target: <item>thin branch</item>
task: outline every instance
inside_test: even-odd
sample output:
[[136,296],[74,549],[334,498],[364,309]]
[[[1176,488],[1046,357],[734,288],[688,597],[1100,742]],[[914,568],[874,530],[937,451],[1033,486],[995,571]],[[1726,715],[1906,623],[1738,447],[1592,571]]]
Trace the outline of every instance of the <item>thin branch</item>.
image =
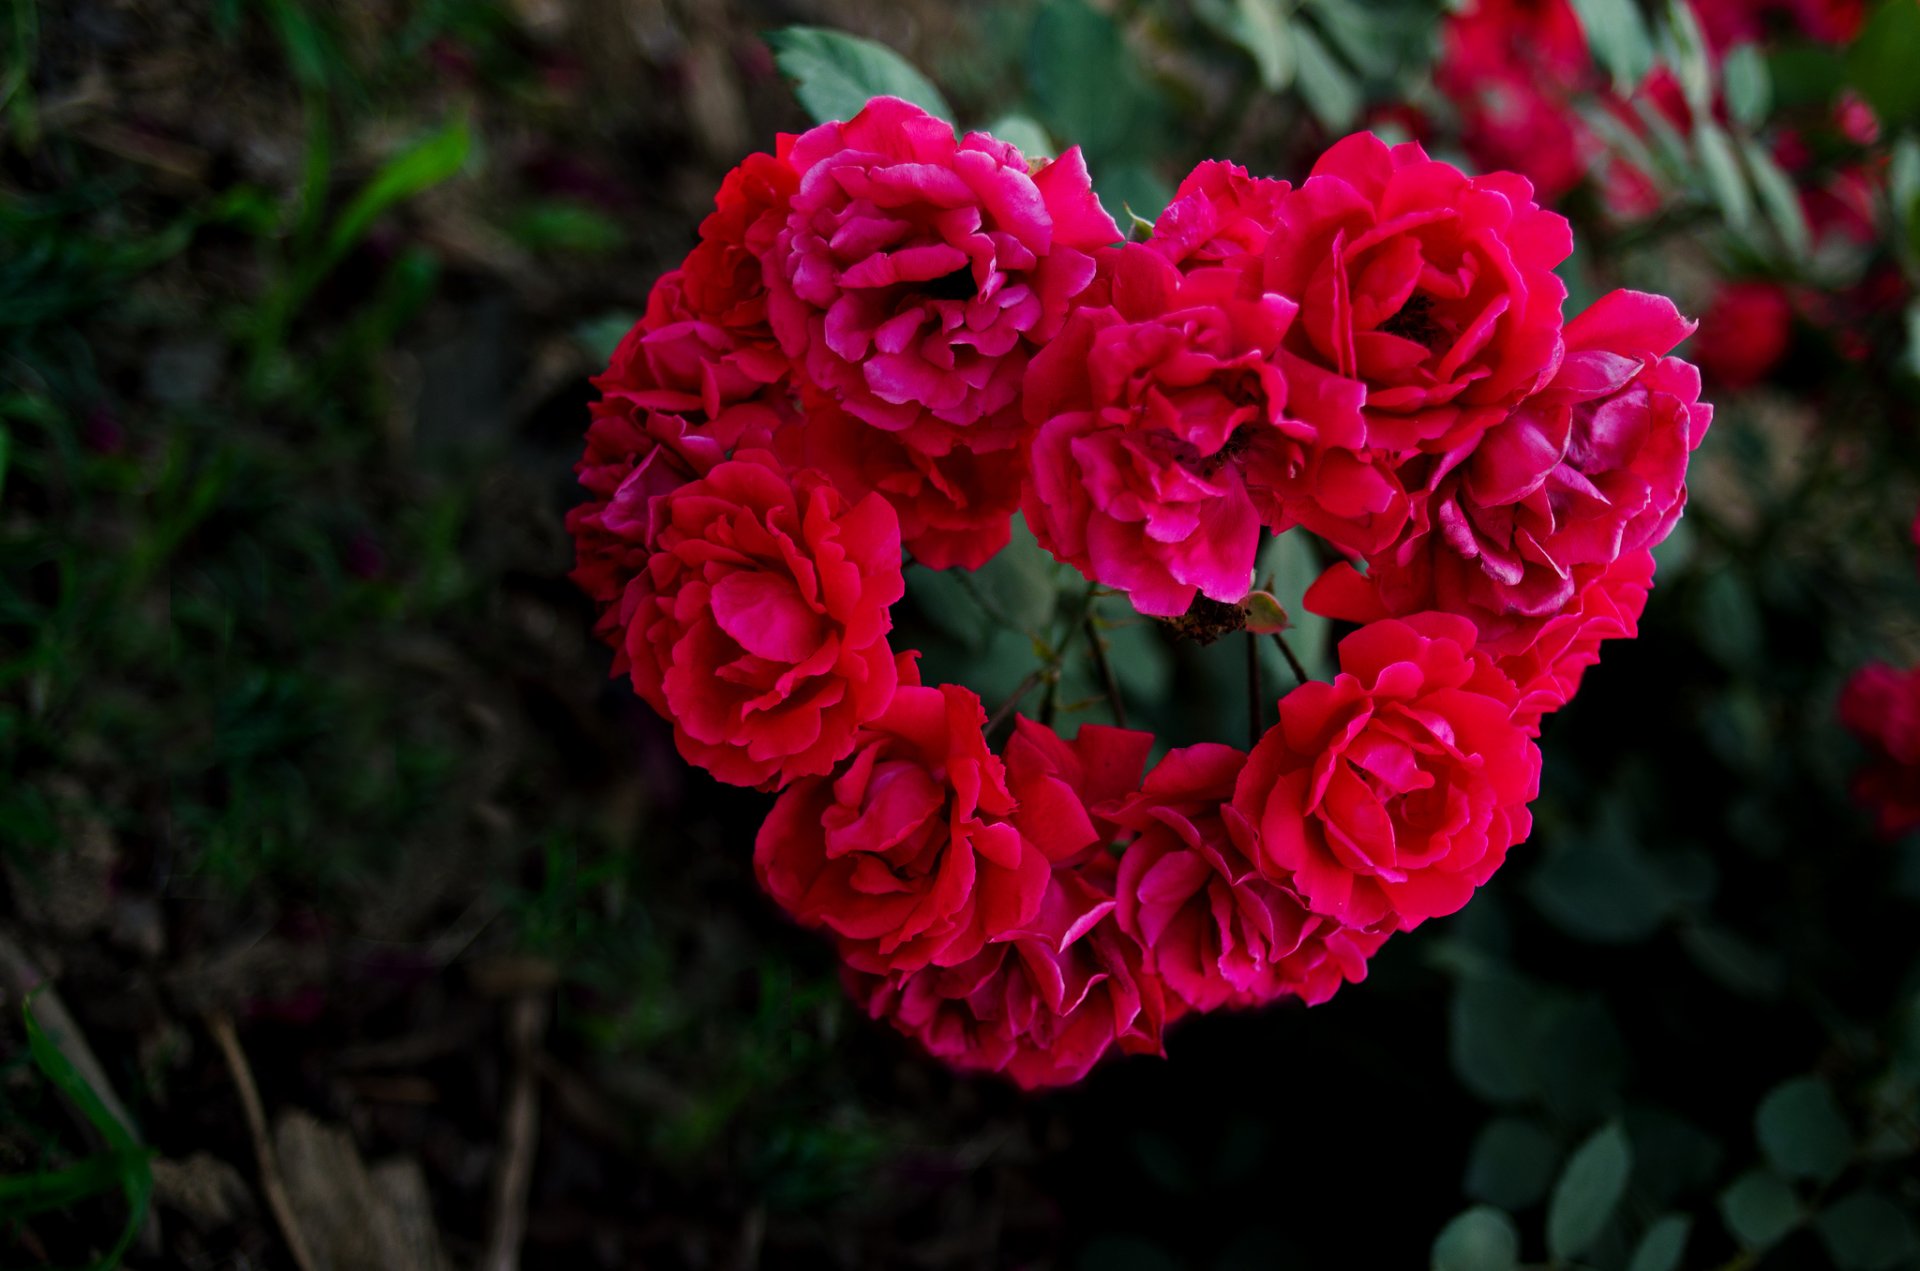
[[1041,667],[1030,673],[996,709],[987,724],[984,734],[990,738],[1006,723],[1021,702],[1043,678],[1049,668]]
[[1264,730],[1262,698],[1264,693],[1258,651],[1257,637],[1248,632],[1246,643],[1246,659],[1249,699],[1249,749],[1257,745]]
[[1283,633],[1275,632],[1273,636],[1299,685],[1305,685],[1311,677],[1307,674],[1303,666],[1287,642]]
[[1105,644],[1097,629],[1097,616],[1089,604],[1086,618],[1087,638],[1093,662],[1102,681],[1106,697],[1117,725],[1123,728],[1129,726],[1122,692],[1106,650]]
[[282,1178],[276,1153],[269,1135],[263,1107],[247,1061],[229,1017],[222,1012],[206,1015],[205,1023],[222,1052],[241,1101],[248,1128],[255,1150],[262,1188],[294,1262],[301,1271],[315,1271],[316,1264],[304,1238]]
[[508,1029],[514,1072],[503,1119],[503,1142],[499,1168],[495,1176],[493,1222],[485,1253],[480,1264],[483,1271],[517,1271],[527,1223],[527,1203],[539,1133],[538,1058],[550,1014],[544,995],[528,994],[517,998],[509,1005]]

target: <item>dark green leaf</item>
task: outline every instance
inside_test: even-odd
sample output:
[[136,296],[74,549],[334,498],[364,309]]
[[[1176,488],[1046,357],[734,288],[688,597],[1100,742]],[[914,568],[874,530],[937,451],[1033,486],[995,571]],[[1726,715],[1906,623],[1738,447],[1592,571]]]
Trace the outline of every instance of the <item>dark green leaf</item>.
[[1432,1271],[1511,1271],[1518,1263],[1519,1239],[1512,1220],[1500,1210],[1485,1206],[1476,1206],[1458,1215],[1443,1228],[1434,1241],[1430,1264]]
[[1469,1197],[1510,1210],[1520,1210],[1539,1201],[1545,1194],[1560,1156],[1558,1145],[1536,1121],[1517,1117],[1499,1117],[1489,1122],[1475,1138],[1462,1187]]
[[1600,943],[1623,943],[1644,940],[1658,930],[1673,906],[1663,878],[1622,825],[1601,824],[1590,837],[1558,836],[1528,880],[1528,894],[1543,913],[1569,934]]
[[1714,83],[1711,58],[1705,37],[1689,0],[1668,0],[1668,27],[1673,47],[1673,68],[1688,104],[1697,117],[1709,115],[1713,109]]
[[1811,250],[1811,235],[1799,193],[1792,179],[1782,170],[1763,144],[1750,138],[1741,141],[1741,151],[1760,203],[1791,260],[1804,262]]
[[1610,1122],[1586,1141],[1571,1157],[1554,1188],[1548,1211],[1547,1234],[1548,1249],[1556,1259],[1567,1260],[1582,1256],[1597,1240],[1623,1194],[1631,1167],[1631,1147],[1619,1123]]
[[844,121],[852,118],[874,96],[894,96],[913,103],[936,116],[951,122],[956,116],[936,86],[897,52],[870,40],[822,27],[790,26],[766,36],[781,71],[795,83],[796,97],[816,122]]
[[1263,89],[1274,92],[1284,91],[1294,80],[1295,58],[1287,11],[1282,0],[1203,0],[1197,7],[1198,14],[1207,25],[1248,53],[1255,63]]
[[1618,1109],[1626,1072],[1626,1047],[1604,1003],[1596,997],[1586,997],[1563,1004],[1551,1014],[1540,1048],[1541,1097],[1548,1109],[1563,1121],[1575,1123],[1591,1122]]
[[1792,1189],[1783,1179],[1765,1170],[1755,1170],[1743,1175],[1722,1193],[1719,1199],[1719,1210],[1729,1230],[1744,1247],[1761,1251],[1772,1245],[1801,1222],[1803,1217],[1799,1202]]
[[345,207],[328,231],[324,254],[328,267],[339,261],[359,242],[382,214],[399,204],[447,180],[463,167],[471,151],[471,134],[465,119],[456,118],[437,131],[390,158],[373,178]]
[[1769,79],[1774,106],[1783,109],[1824,106],[1831,102],[1843,84],[1845,72],[1840,55],[1830,46],[1805,41],[1773,47],[1768,56]]
[[1912,133],[1900,137],[1893,146],[1888,172],[1888,193],[1896,224],[1901,234],[1900,240],[1913,255],[1920,256],[1920,141]]
[[1727,50],[1722,63],[1722,78],[1728,111],[1736,122],[1750,129],[1756,127],[1765,119],[1770,106],[1771,89],[1766,61],[1756,45],[1745,42]]
[[1694,129],[1694,144],[1707,184],[1729,227],[1742,232],[1751,222],[1753,214],[1753,195],[1742,172],[1731,140],[1723,129],[1708,117],[1702,116]]
[[1645,19],[1633,0],[1574,0],[1574,6],[1596,60],[1611,77],[1616,90],[1624,94],[1637,87],[1653,65],[1653,46]]
[[1908,1213],[1883,1195],[1865,1191],[1852,1193],[1818,1215],[1814,1223],[1840,1271],[1890,1271],[1898,1267],[1911,1267],[1920,1251],[1920,1238]]
[[1757,947],[1727,929],[1706,923],[1684,925],[1680,932],[1682,946],[1700,969],[1740,996],[1763,999],[1778,994],[1783,978],[1781,962],[1777,954]]
[[1537,1094],[1540,1084],[1538,1045],[1548,1011],[1540,993],[1525,982],[1507,975],[1484,975],[1464,979],[1456,989],[1451,1008],[1450,1049],[1454,1069],[1466,1086],[1479,1096],[1495,1103],[1518,1102]]
[[1681,1214],[1669,1214],[1655,1221],[1646,1231],[1636,1249],[1626,1271],[1677,1271],[1681,1264],[1692,1223],[1691,1217]]
[[1762,1101],[1756,1113],[1756,1133],[1763,1152],[1774,1167],[1788,1177],[1830,1180],[1844,1168],[1852,1152],[1852,1134],[1826,1081],[1812,1075],[1789,1080],[1773,1089]]
[[1913,69],[1920,64],[1920,6],[1909,0],[1882,0],[1844,56],[1846,79],[1877,112],[1885,124],[1899,124],[1920,115],[1920,75]]
[[1155,153],[1161,133],[1163,102],[1157,89],[1147,80],[1119,25],[1081,0],[1049,0],[1035,17],[1027,49],[1027,79],[1037,113],[1053,135],[1084,148],[1103,190],[1108,189],[1102,167],[1119,159],[1140,159]]
[[1351,72],[1340,63],[1311,29],[1303,25],[1294,28],[1297,56],[1298,88],[1308,107],[1320,122],[1332,131],[1343,131],[1351,127],[1357,118],[1363,103],[1360,87]]

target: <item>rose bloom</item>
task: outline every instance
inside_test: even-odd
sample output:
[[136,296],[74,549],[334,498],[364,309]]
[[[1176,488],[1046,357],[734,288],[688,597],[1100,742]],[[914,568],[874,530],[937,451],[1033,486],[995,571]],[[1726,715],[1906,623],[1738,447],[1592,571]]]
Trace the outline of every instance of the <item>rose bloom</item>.
[[1197,165],[1182,181],[1168,205],[1155,222],[1146,246],[1175,264],[1190,268],[1246,256],[1261,256],[1279,219],[1278,202],[1292,188],[1286,180],[1253,177],[1239,165],[1212,159]]
[[1169,752],[1146,778],[1143,788],[1112,809],[1113,820],[1134,836],[1120,861],[1116,882],[1117,922],[1143,948],[1170,995],[1194,1010],[1259,1005],[1291,994],[1317,1005],[1344,982],[1364,979],[1367,959],[1388,933],[1352,932],[1330,919],[1311,913],[1290,889],[1266,879],[1229,831],[1225,815],[1247,756],[1227,745],[1201,744]]
[[1338,564],[1310,590],[1309,608],[1335,617],[1376,610],[1358,595],[1372,590],[1383,613],[1402,614],[1432,609],[1468,615],[1479,628],[1481,645],[1498,656],[1523,651],[1537,638],[1544,623],[1574,606],[1583,590],[1621,555],[1652,547],[1666,537],[1684,509],[1686,465],[1711,422],[1712,408],[1699,402],[1699,374],[1689,363],[1665,354],[1694,329],[1664,297],[1616,290],[1567,324],[1567,359],[1552,384],[1486,432],[1475,445],[1410,463],[1401,476],[1415,491],[1415,516],[1405,539],[1372,558],[1363,582],[1347,564]]
[[800,177],[786,223],[763,261],[772,291],[770,317],[782,345],[811,381],[857,417],[935,455],[955,445],[985,451],[1016,443],[1021,431],[1018,398],[1028,353],[1057,332],[1072,301],[1094,277],[1092,251],[1122,238],[1093,192],[1078,148],[1034,169],[1014,146],[975,132],[956,142],[950,125],[899,99],[874,98],[849,122],[824,124],[794,139],[785,156]]
[[766,294],[758,258],[784,219],[785,202],[796,182],[791,170],[775,156],[756,153],[727,176],[700,231],[700,240],[681,267],[663,276],[651,290],[645,315],[625,334],[605,370],[591,381],[601,396],[592,405],[585,450],[575,470],[590,500],[570,510],[565,523],[577,546],[573,578],[597,606],[596,635],[616,647],[615,673],[626,670],[617,600],[644,561],[651,544],[651,500],[703,474],[736,448],[764,447],[793,416],[787,388],[789,365],[766,322]]
[[1651,550],[1626,553],[1583,587],[1574,604],[1542,625],[1526,650],[1495,658],[1497,666],[1518,686],[1519,700],[1514,716],[1515,722],[1537,737],[1542,718],[1569,703],[1579,688],[1585,670],[1598,663],[1602,641],[1634,638],[1653,582],[1655,564]]
[[1082,724],[1071,741],[1024,716],[1016,716],[1014,732],[1004,749],[1010,787],[1019,804],[1022,822],[1039,821],[1059,827],[1048,837],[1056,843],[1071,835],[1085,844],[1078,854],[1053,857],[1058,867],[1074,869],[1110,892],[1115,858],[1111,849],[1126,835],[1110,814],[1115,807],[1137,793],[1156,738],[1149,732],[1094,724]]
[[1029,929],[1010,939],[988,945],[964,964],[877,976],[850,969],[845,976],[851,995],[872,1018],[885,1020],[958,1069],[1001,1073],[1025,1090],[1075,1083],[1109,1052],[1163,1054],[1161,1035],[1170,1010],[1160,983],[1147,967],[1141,949],[1111,919],[1114,901],[1088,885],[1072,870],[1055,873],[1038,917]]
[[1369,624],[1340,642],[1340,672],[1332,683],[1309,682],[1280,699],[1280,720],[1256,745],[1236,783],[1231,806],[1244,822],[1248,851],[1266,878],[1295,892],[1313,912],[1364,930],[1411,929],[1426,919],[1457,912],[1531,829],[1528,803],[1537,795],[1541,755],[1512,715],[1519,696],[1514,686],[1474,644],[1473,625],[1451,614],[1424,614]]
[[1526,178],[1504,171],[1471,178],[1411,143],[1390,147],[1368,132],[1334,144],[1316,163],[1308,180],[1280,200],[1280,221],[1265,250],[1264,288],[1297,301],[1301,311],[1287,333],[1288,378],[1296,398],[1320,399],[1327,392],[1314,381],[1332,377],[1364,386],[1367,446],[1392,452],[1446,451],[1467,441],[1549,380],[1560,365],[1563,285],[1552,270],[1572,252],[1571,230],[1564,218],[1537,207]]
[[979,452],[957,447],[938,456],[905,443],[900,434],[866,424],[817,391],[803,392],[803,425],[782,433],[778,449],[796,465],[819,468],[851,499],[875,492],[892,504],[900,520],[902,544],[917,562],[933,569],[977,569],[1009,543],[1012,515],[1018,507],[1027,454],[1021,446]]
[[987,719],[976,695],[959,686],[900,686],[887,710],[864,728],[854,751],[830,776],[801,779],[783,793],[756,838],[755,865],[764,888],[802,923],[833,930],[848,965],[876,974],[966,963],[992,941],[1006,938],[1035,922],[1052,873],[1052,860],[1082,851],[1094,834],[1076,800],[1065,817],[1030,814],[1019,818],[1002,761],[989,751],[982,731]]
[[1166,617],[1184,613],[1198,594],[1229,604],[1246,596],[1263,528],[1255,495],[1277,508],[1280,497],[1270,489],[1249,490],[1248,471],[1255,464],[1273,480],[1287,480],[1307,446],[1358,442],[1363,423],[1356,412],[1330,412],[1331,434],[1288,413],[1288,382],[1276,355],[1295,312],[1290,301],[1259,291],[1246,271],[1219,267],[1182,272],[1149,247],[1130,244],[1110,255],[1111,305],[1076,309],[1058,338],[1034,358],[1026,379],[1026,411],[1033,425],[1032,468],[1022,507],[1039,543],[1091,579],[1128,591],[1137,611]]
[[897,519],[885,501],[874,495],[850,505],[821,473],[789,474],[768,451],[746,451],[653,502],[657,528],[651,553],[620,599],[620,616],[632,681],[639,694],[673,724],[683,757],[730,784],[775,788],[800,777],[824,773],[853,748],[857,728],[882,714],[892,700],[898,676],[888,641],[891,605],[903,595]]
[[1703,318],[1691,350],[1704,375],[1714,383],[1736,392],[1763,381],[1784,356],[1790,343],[1793,309],[1785,288],[1770,282],[1751,281],[1720,284]]
[[1899,670],[1879,662],[1860,668],[1846,684],[1839,702],[1839,719],[1868,752],[1868,760],[1855,775],[1851,788],[1854,799],[1874,815],[1880,834],[1892,839],[1920,826],[1920,666]]

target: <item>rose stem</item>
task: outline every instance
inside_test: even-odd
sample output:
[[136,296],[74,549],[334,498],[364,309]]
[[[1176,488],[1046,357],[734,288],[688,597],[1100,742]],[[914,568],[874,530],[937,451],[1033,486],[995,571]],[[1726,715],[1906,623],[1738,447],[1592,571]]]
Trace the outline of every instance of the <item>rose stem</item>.
[[1282,633],[1276,632],[1272,636],[1280,648],[1285,659],[1300,685],[1305,685],[1310,678],[1305,671],[1302,665],[1290,647]]
[[1246,642],[1246,660],[1249,688],[1249,748],[1257,745],[1263,731],[1263,720],[1261,672],[1259,662],[1257,638],[1249,631]]
[[1128,726],[1127,715],[1121,690],[1107,654],[1104,642],[1097,629],[1097,618],[1090,604],[1086,618],[1087,636],[1092,658],[1104,684],[1105,692],[1117,726],[1124,728]]

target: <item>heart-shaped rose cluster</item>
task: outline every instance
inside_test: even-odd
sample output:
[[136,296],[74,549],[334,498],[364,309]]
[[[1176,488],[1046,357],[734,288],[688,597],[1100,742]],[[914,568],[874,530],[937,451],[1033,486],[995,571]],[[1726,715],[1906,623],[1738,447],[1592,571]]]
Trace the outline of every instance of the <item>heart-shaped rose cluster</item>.
[[[1668,354],[1693,328],[1665,298],[1623,290],[1562,321],[1570,227],[1513,174],[1474,175],[1363,133],[1332,146],[1298,187],[1213,161],[1190,173],[1144,242],[1127,242],[1095,196],[1078,149],[1045,161],[882,97],[851,119],[787,138],[730,173],[683,266],[663,278],[602,376],[579,475],[591,497],[567,521],[616,667],[673,726],[682,755],[723,781],[780,792],[754,847],[759,879],[784,909],[836,940],[856,999],[957,1067],[1001,1071],[1026,1088],[1076,1081],[1106,1052],[1159,1051],[1165,1024],[1189,1011],[1331,996],[1392,933],[1459,909],[1529,831],[1541,717],[1568,701],[1603,640],[1632,636],[1652,582],[1651,551],[1682,512],[1687,462],[1711,420],[1694,367]],[[1281,697],[1278,722],[1249,753],[1213,743],[1172,750],[1150,766],[1151,734],[1089,724],[1070,741],[1023,717],[995,755],[980,698],[961,685],[922,685],[914,655],[888,644],[904,563],[972,570],[1006,544],[1016,508],[1048,551],[1153,617],[1241,611],[1263,535],[1302,526],[1345,556],[1309,589],[1308,608],[1362,625],[1338,645],[1339,673]]]

